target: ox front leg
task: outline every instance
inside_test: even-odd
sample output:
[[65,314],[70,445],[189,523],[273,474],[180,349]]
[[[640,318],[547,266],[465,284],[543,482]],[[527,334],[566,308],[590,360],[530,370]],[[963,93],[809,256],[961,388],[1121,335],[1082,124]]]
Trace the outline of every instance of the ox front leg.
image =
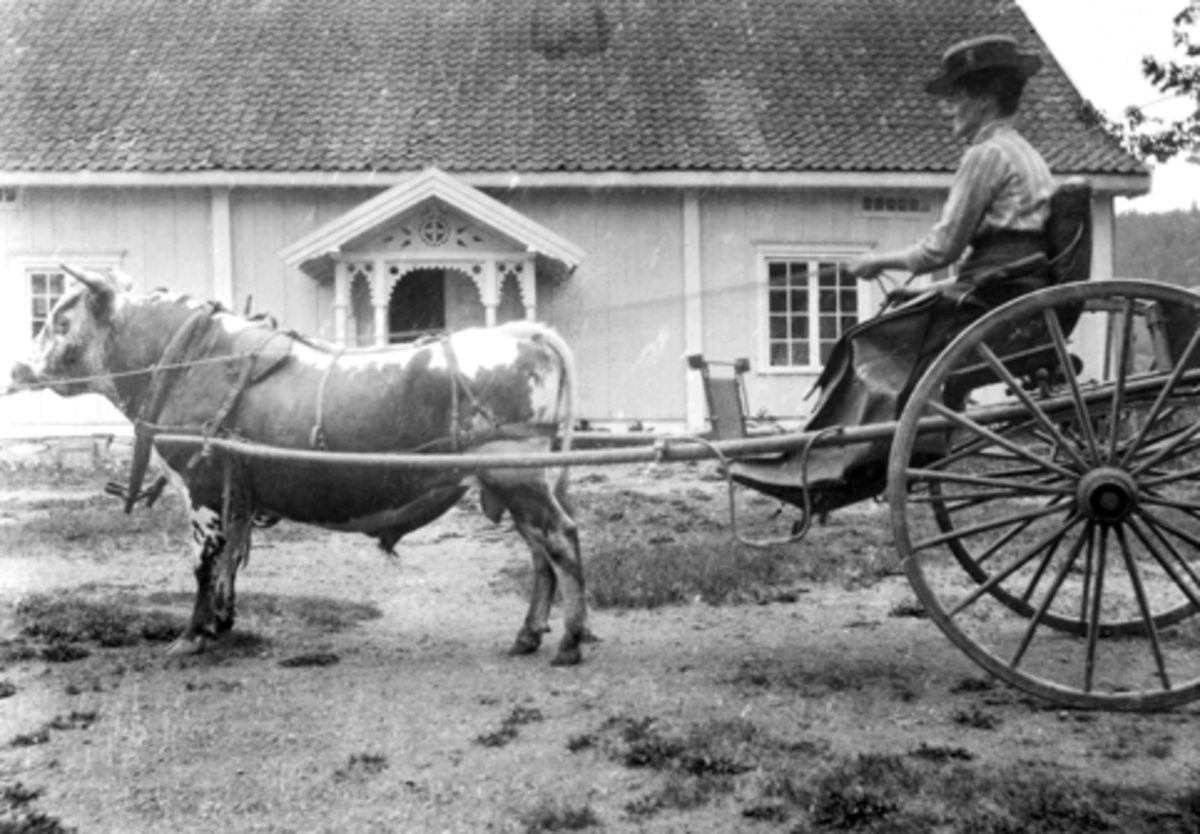
[[196,654],[203,651],[207,643],[215,639],[219,630],[219,623],[214,597],[214,575],[216,566],[226,550],[227,542],[219,513],[211,508],[194,506],[191,511],[192,541],[197,589],[192,616],[188,628],[168,649],[168,655]]
[[249,552],[251,524],[248,518],[236,518],[232,520],[226,533],[217,512],[203,508],[195,508],[193,512],[194,547],[196,554],[195,572],[197,589],[193,612],[188,628],[172,645],[167,652],[171,655],[182,655],[199,653],[219,635],[232,629],[235,622],[235,586],[238,567],[246,561]]

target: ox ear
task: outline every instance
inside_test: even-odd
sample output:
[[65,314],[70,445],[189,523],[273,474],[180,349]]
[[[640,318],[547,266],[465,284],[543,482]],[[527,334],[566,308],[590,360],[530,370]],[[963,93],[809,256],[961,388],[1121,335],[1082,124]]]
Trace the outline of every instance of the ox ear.
[[89,290],[88,300],[89,306],[98,318],[106,318],[110,316],[115,307],[115,297],[121,290],[117,280],[105,274],[87,270],[77,269],[65,264],[59,266],[69,275],[84,284]]

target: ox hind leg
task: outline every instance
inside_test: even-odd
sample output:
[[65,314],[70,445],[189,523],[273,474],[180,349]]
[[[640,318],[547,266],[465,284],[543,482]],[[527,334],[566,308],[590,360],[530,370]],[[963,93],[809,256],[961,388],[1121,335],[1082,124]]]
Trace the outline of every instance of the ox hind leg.
[[592,639],[588,630],[584,578],[577,526],[557,492],[546,482],[545,473],[509,470],[505,472],[495,471],[480,475],[484,511],[496,522],[504,510],[508,510],[518,530],[530,548],[535,573],[528,614],[509,653],[528,654],[539,649],[544,634],[549,631],[549,614],[556,590],[561,587],[564,607],[564,633],[552,665],[574,665],[581,661],[580,643]]

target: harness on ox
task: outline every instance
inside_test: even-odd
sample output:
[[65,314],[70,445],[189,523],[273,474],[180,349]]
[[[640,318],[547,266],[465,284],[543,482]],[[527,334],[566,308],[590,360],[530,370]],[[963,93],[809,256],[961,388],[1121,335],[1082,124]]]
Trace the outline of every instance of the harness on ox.
[[[129,485],[126,491],[125,513],[130,513],[137,502],[143,495],[142,486],[150,461],[154,436],[162,428],[157,421],[177,381],[188,371],[195,360],[202,357],[209,346],[206,339],[215,314],[224,310],[218,302],[209,302],[192,314],[174,335],[152,373],[148,387],[134,422],[135,438]],[[248,348],[231,354],[228,361],[232,364],[231,383],[225,396],[211,417],[204,421],[201,428],[205,437],[211,437],[221,432],[226,420],[234,413],[241,395],[248,385],[265,378],[289,357],[292,343],[290,336],[263,326],[265,334],[257,329],[246,330],[236,335],[252,337],[242,340],[251,342]],[[267,353],[267,347],[282,338],[286,341],[284,350]],[[226,499],[228,503],[232,486],[226,486]],[[199,462],[194,456],[188,468]],[[197,455],[207,455],[207,449]]]

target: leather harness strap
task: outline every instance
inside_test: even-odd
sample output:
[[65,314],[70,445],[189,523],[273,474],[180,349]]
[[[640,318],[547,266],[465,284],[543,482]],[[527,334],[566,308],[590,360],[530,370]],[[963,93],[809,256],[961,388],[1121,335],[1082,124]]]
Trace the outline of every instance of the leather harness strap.
[[328,449],[327,439],[323,422],[324,408],[324,399],[327,383],[332,371],[338,360],[346,350],[345,345],[334,353],[329,364],[325,369],[319,382],[316,403],[315,424],[310,433],[310,446],[315,450],[324,451]]
[[173,336],[153,372],[134,423],[135,437],[129,486],[126,497],[125,512],[130,514],[141,492],[141,488],[149,463],[155,429],[154,425],[166,402],[167,395],[178,376],[184,360],[213,316],[220,308],[219,304],[210,302],[194,312]]

